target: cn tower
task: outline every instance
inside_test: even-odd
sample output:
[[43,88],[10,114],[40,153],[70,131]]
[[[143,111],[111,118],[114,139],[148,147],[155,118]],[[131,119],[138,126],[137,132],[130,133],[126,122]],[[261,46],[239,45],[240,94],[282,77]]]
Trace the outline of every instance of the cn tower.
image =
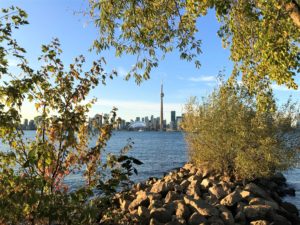
[[160,94],[161,99],[161,103],[160,118],[160,131],[161,131],[165,130],[163,128],[163,99],[164,95],[163,90],[163,81],[161,84],[161,96]]

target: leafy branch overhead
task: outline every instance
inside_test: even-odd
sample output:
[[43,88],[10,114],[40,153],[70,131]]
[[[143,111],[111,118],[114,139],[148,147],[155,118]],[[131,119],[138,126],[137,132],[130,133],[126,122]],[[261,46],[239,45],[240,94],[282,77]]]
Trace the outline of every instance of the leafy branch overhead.
[[201,53],[201,41],[198,36],[199,29],[206,29],[197,25],[197,20],[207,14],[209,10],[213,9],[221,26],[218,33],[223,42],[224,46],[230,48],[231,54],[230,58],[234,63],[234,70],[232,74],[234,77],[242,74],[244,82],[251,91],[259,91],[257,84],[261,83],[267,84],[274,81],[280,84],[284,84],[291,88],[298,88],[293,78],[300,71],[299,54],[300,22],[300,4],[298,0],[251,0],[247,1],[241,0],[154,0],[112,0],[108,1],[96,0],[90,0],[90,12],[99,30],[99,36],[93,46],[98,52],[111,48],[115,49],[116,57],[125,54],[137,55],[137,61],[127,77],[134,76],[138,83],[144,79],[148,79],[152,68],[157,67],[159,62],[167,53],[177,49],[180,53],[180,58],[190,61],[194,61],[197,67],[201,66],[197,56]]

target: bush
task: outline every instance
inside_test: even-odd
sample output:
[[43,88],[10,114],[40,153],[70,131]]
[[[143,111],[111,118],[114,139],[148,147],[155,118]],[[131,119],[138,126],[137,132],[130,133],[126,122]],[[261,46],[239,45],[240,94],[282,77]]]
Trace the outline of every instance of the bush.
[[182,126],[186,133],[186,137],[189,149],[190,160],[196,164],[207,164],[213,169],[219,172],[224,172],[238,179],[254,179],[260,177],[266,177],[271,175],[278,171],[282,171],[294,166],[297,161],[297,148],[288,148],[282,136],[291,126],[295,105],[290,102],[281,110],[276,109],[274,97],[271,92],[266,92],[264,97],[269,98],[269,103],[264,112],[257,110],[257,103],[255,96],[252,95],[243,87],[236,82],[230,85],[223,83],[210,95],[200,103],[196,98],[192,98],[186,105],[184,120]]

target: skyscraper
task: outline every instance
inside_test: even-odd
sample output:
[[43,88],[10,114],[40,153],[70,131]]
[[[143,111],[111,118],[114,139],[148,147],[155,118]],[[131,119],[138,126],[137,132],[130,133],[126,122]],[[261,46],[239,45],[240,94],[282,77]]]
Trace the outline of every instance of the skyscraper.
[[171,122],[174,122],[175,124],[176,116],[176,111],[171,111]]
[[161,98],[161,104],[160,119],[160,131],[163,131],[163,126],[164,128],[163,123],[163,99],[164,95],[163,90],[163,83],[161,83],[161,96],[160,94]]

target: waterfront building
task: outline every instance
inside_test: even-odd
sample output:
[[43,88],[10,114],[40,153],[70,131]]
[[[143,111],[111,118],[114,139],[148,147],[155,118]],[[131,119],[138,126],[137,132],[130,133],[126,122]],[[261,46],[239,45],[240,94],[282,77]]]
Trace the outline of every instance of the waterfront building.
[[177,130],[181,130],[181,125],[183,117],[181,116],[177,116],[176,118]]
[[176,111],[171,111],[171,116],[170,129],[172,130],[176,130],[177,128],[176,124],[177,126],[176,119]]

